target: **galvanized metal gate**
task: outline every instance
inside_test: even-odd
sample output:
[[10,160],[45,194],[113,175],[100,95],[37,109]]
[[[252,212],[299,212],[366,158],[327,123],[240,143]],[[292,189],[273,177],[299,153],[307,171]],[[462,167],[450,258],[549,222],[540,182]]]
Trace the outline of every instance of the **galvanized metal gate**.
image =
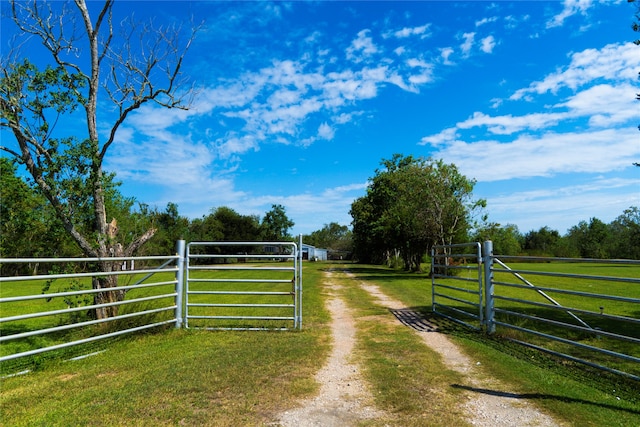
[[483,313],[483,287],[482,256],[480,242],[449,245],[437,245],[432,248],[431,266],[432,278],[432,311],[442,316],[476,329],[481,329],[484,322]]
[[238,242],[220,241],[218,242],[192,242],[187,245],[186,263],[185,310],[185,328],[195,328],[237,330],[276,330],[302,329],[302,273],[301,252],[298,245],[292,242]]
[[[499,256],[503,260],[513,261],[513,269],[494,255],[492,241],[473,243],[433,247],[432,253],[432,309],[434,313],[475,329],[482,329],[491,334],[498,332],[505,339],[556,356],[591,367],[640,381],[640,319],[637,315],[640,304],[640,278],[631,276],[625,267],[640,265],[640,260],[613,260],[512,256]],[[604,266],[618,275],[602,275],[600,271]],[[579,264],[579,268],[566,266]]]

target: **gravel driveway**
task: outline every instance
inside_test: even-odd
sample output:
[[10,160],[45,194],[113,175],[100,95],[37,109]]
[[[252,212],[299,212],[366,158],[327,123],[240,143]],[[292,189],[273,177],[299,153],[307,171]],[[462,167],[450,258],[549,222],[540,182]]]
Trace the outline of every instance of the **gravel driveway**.
[[[362,420],[384,417],[384,412],[375,408],[367,385],[360,375],[358,366],[351,362],[350,356],[353,349],[356,331],[354,317],[344,301],[338,297],[339,286],[334,279],[334,272],[325,272],[325,287],[330,296],[327,300],[327,307],[332,317],[331,327],[333,339],[333,348],[327,363],[315,376],[320,386],[320,392],[316,397],[302,402],[298,408],[284,412],[274,424],[285,427],[336,426],[350,426]],[[349,273],[345,273],[373,297],[376,303],[390,310],[390,319],[395,314],[397,320],[405,324],[416,323],[423,326],[412,328],[427,345],[442,355],[446,366],[464,375],[464,382],[455,386],[467,390],[464,403],[469,423],[475,426],[497,427],[528,426],[546,427],[563,425],[538,410],[523,396],[515,393],[503,384],[482,372],[482,367],[466,355],[445,335],[419,321],[419,315],[410,311],[401,303],[388,297],[375,285],[357,280]]]

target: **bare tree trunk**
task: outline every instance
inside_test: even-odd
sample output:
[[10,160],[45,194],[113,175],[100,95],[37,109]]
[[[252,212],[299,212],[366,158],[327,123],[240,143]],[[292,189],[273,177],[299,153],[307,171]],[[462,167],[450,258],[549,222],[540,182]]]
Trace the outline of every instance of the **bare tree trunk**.
[[[96,268],[100,272],[107,273],[121,269],[122,261],[108,261],[109,257],[124,256],[129,257],[155,234],[155,229],[150,229],[125,247],[118,243],[116,222],[107,223],[102,164],[108,149],[114,142],[118,130],[129,114],[149,102],[168,108],[187,109],[193,89],[181,74],[183,59],[199,27],[193,27],[185,42],[181,43],[181,31],[179,26],[154,28],[153,23],[142,25],[130,20],[131,32],[139,37],[140,51],[130,48],[137,43],[129,38],[119,43],[114,34],[112,21],[114,0],[104,0],[102,6],[92,5],[97,14],[92,19],[87,0],[73,0],[81,20],[76,21],[73,10],[65,2],[60,11],[54,11],[55,2],[22,1],[14,0],[10,2],[12,22],[28,36],[40,38],[57,66],[55,72],[63,74],[53,85],[64,91],[55,105],[48,107],[33,103],[29,96],[28,71],[11,71],[9,59],[0,76],[5,83],[0,91],[0,125],[11,130],[20,150],[0,146],[0,150],[20,159],[53,208],[64,227],[87,256],[101,258]],[[88,151],[82,146],[82,156],[88,160],[89,172],[74,170],[77,162],[56,162],[67,157],[62,145],[49,138],[56,121],[47,122],[46,110],[73,111],[76,107],[85,109],[87,133],[81,139],[91,145]],[[69,198],[64,196],[64,180],[60,168],[67,168],[75,178],[81,178],[88,188],[79,190],[74,196],[93,197],[93,230],[84,234],[84,228],[78,229],[73,206],[69,206]],[[118,276],[101,276],[93,278],[93,288],[102,291],[95,294],[94,304],[116,303],[124,299],[125,291],[106,291],[118,286]],[[118,114],[104,141],[100,141],[97,125],[99,121],[97,105],[101,85]],[[95,318],[106,318],[118,314],[118,305],[95,309]],[[89,61],[75,61],[80,46],[89,48]],[[47,129],[46,136],[40,138],[24,129]]]

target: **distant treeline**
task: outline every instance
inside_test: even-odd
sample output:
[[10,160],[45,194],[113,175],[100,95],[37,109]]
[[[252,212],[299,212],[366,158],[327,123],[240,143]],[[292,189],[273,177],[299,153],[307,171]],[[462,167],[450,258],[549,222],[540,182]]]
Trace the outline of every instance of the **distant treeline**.
[[[161,255],[174,253],[176,240],[197,241],[296,241],[289,233],[295,222],[287,217],[284,206],[275,205],[261,217],[257,215],[242,215],[227,207],[212,208],[210,213],[200,218],[190,219],[179,214],[178,205],[169,202],[163,211],[123,196],[118,190],[118,184],[112,174],[106,178],[107,195],[106,200],[108,217],[116,219],[120,236],[133,238],[152,226],[156,231],[154,237],[140,249],[139,255]],[[484,222],[473,230],[467,225],[465,232],[458,232],[453,242],[493,240],[495,254],[573,257],[640,259],[640,209],[631,207],[608,225],[596,218],[580,222],[564,235],[547,227],[522,234],[515,225],[504,225]],[[82,252],[55,216],[49,204],[35,187],[18,175],[16,166],[6,158],[0,158],[0,257],[12,258],[41,257],[83,257]],[[350,258],[354,250],[354,235],[348,226],[330,223],[302,238],[305,243],[327,249],[338,258]],[[76,227],[90,231],[93,219],[88,200],[87,210],[76,215],[80,222]],[[8,274],[4,267],[0,266],[3,274]]]
[[486,224],[471,234],[470,240],[475,241],[493,240],[494,253],[505,255],[520,255],[612,259],[640,259],[640,208],[631,206],[613,221],[607,224],[597,218],[592,218],[588,221],[582,221],[572,227],[563,235],[555,230],[545,227],[522,234],[515,225],[501,226],[497,224]]

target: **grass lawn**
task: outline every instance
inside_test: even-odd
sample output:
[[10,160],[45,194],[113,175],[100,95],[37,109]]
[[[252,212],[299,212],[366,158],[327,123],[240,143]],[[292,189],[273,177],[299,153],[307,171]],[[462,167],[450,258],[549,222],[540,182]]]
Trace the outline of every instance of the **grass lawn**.
[[[324,364],[330,348],[329,315],[322,304],[326,296],[322,283],[323,269],[350,270],[358,280],[337,275],[343,286],[343,296],[357,315],[356,357],[372,387],[377,404],[391,415],[387,420],[367,421],[365,425],[432,426],[464,425],[458,407],[461,390],[452,386],[459,383],[459,375],[445,368],[437,355],[421,343],[418,337],[406,327],[383,320],[394,316],[377,305],[357,286],[357,280],[371,281],[381,287],[388,295],[428,314],[431,304],[430,282],[426,275],[401,272],[381,267],[350,264],[304,263],[303,332],[164,330],[112,340],[102,353],[76,361],[45,360],[32,373],[2,379],[0,395],[0,424],[9,426],[56,425],[154,425],[255,426],[269,424],[279,412],[295,406],[297,401],[318,391],[313,375]],[[587,372],[557,364],[550,364],[548,359],[515,346],[451,326],[450,335],[470,355],[494,375],[530,397],[539,405],[569,424],[579,426],[637,426],[640,418],[640,385],[634,383],[621,391],[612,381],[602,382]]]
[[[585,369],[581,365],[575,366],[551,359],[542,354],[503,340],[492,338],[434,318],[464,350],[468,354],[481,363],[494,376],[510,384],[521,393],[531,396],[538,405],[571,425],[582,426],[637,426],[640,418],[640,384],[633,381],[625,381],[615,377],[611,378]],[[387,294],[413,308],[429,315],[431,304],[430,280],[426,274],[409,273],[375,266],[350,265],[345,267],[359,279],[374,282]],[[378,387],[385,387],[386,379],[379,379]],[[370,347],[364,354],[374,350]],[[412,375],[421,373],[417,371]]]

